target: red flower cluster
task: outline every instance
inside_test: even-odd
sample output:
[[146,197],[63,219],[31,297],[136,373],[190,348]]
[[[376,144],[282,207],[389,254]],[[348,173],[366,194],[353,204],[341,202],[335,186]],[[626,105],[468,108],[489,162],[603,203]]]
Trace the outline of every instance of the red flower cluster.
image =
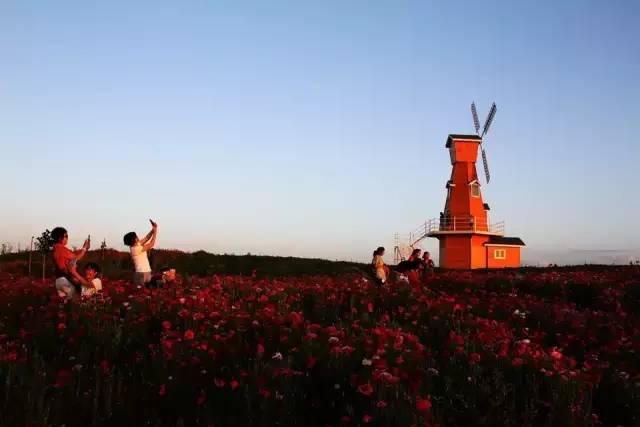
[[[7,277],[0,279],[0,396],[7,396],[0,404],[0,421],[9,425],[23,425],[41,417],[54,425],[72,421],[84,424],[117,423],[116,413],[134,424],[252,425],[257,421],[290,425],[432,425],[505,424],[640,425],[640,364],[640,273],[628,267],[606,271],[453,272],[434,275],[427,283],[390,282],[379,288],[361,276],[287,278],[268,280],[236,276],[197,278],[168,289],[141,289],[123,281],[105,281],[103,299],[68,304],[58,298],[50,283]],[[26,402],[49,402],[45,404],[24,408]]]

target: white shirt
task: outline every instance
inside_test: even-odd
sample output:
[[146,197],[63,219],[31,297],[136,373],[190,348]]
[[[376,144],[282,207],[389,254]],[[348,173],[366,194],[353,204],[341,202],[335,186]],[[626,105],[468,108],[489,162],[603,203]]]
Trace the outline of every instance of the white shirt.
[[144,249],[143,245],[139,244],[131,246],[130,250],[136,273],[150,273],[151,269],[147,253]]
[[83,297],[86,296],[91,296],[96,294],[97,293],[102,291],[102,284],[100,278],[96,278],[91,281],[91,283],[94,287],[94,289],[82,287],[82,291],[81,294]]

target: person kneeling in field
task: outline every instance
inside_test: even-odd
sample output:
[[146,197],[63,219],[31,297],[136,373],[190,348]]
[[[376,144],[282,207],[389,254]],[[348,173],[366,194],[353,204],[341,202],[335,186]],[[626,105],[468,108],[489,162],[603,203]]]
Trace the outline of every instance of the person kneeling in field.
[[148,257],[148,252],[154,247],[157,236],[158,225],[153,220],[149,220],[153,229],[141,240],[140,240],[135,232],[130,232],[124,235],[123,239],[125,244],[130,247],[130,251],[135,270],[133,277],[133,282],[138,285],[144,285],[152,280],[152,272]]
[[100,268],[96,263],[90,262],[85,266],[84,273],[84,279],[93,285],[93,288],[89,288],[85,287],[82,288],[82,297],[89,297],[97,294],[98,293],[102,292],[102,283],[100,278],[98,277],[100,273]]
[[81,250],[72,251],[66,247],[68,240],[68,234],[66,229],[62,227],[55,227],[51,233],[53,243],[53,257],[55,268],[55,286],[59,296],[66,299],[70,299],[78,295],[77,286],[90,289],[94,286],[82,277],[77,271],[77,261],[85,256],[90,246],[90,238],[86,239]]

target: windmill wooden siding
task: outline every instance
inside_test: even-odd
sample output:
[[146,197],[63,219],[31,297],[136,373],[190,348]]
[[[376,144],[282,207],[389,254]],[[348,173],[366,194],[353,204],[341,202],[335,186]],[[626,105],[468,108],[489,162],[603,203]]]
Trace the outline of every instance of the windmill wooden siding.
[[448,135],[446,146],[449,150],[452,167],[451,177],[446,186],[447,196],[443,214],[438,222],[438,226],[427,233],[429,237],[439,238],[440,267],[455,269],[499,268],[520,267],[520,251],[524,243],[521,239],[513,237],[503,237],[504,229],[491,224],[489,217],[489,206],[483,201],[480,183],[477,176],[476,163],[482,138],[476,135]]
[[[518,267],[520,266],[520,247],[510,247],[490,246],[486,246],[487,262],[487,268],[495,268]],[[503,259],[496,258],[495,255],[496,250],[505,250],[505,258]]]

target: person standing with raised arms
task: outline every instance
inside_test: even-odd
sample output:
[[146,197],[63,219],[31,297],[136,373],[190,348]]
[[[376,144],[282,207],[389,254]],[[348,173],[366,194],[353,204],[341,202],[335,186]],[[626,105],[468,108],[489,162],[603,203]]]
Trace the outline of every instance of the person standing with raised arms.
[[148,253],[154,246],[156,241],[158,230],[158,225],[154,221],[150,219],[152,229],[143,239],[139,239],[136,233],[132,231],[124,235],[123,240],[125,245],[129,246],[132,259],[134,266],[133,282],[138,285],[144,285],[152,280],[152,272],[148,257]]

